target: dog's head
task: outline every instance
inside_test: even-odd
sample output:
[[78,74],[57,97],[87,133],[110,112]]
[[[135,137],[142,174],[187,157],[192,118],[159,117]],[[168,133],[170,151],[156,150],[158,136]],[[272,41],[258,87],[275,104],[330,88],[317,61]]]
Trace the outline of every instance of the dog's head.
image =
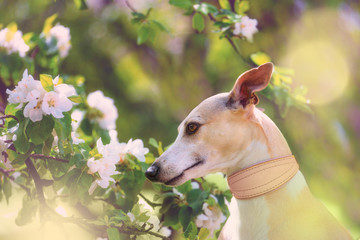
[[257,134],[258,129],[254,114],[254,106],[258,103],[258,99],[255,93],[265,88],[269,83],[273,69],[273,63],[267,63],[257,68],[252,69],[240,75],[230,93],[224,93],[213,96],[205,100],[194,109],[191,112],[178,127],[178,135],[172,146],[166,151],[150,166],[146,172],[148,179],[170,185],[180,185],[190,179],[204,176],[209,173],[221,171],[226,172],[231,167],[241,154],[246,154],[246,149],[250,142]]

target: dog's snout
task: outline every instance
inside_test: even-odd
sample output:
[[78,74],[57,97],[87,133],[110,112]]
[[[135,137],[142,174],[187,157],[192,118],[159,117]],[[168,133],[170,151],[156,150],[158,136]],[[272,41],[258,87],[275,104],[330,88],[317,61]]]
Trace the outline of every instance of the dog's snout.
[[152,181],[156,181],[157,179],[158,174],[160,170],[160,168],[156,163],[152,165],[147,169],[147,170],[145,174],[148,179]]

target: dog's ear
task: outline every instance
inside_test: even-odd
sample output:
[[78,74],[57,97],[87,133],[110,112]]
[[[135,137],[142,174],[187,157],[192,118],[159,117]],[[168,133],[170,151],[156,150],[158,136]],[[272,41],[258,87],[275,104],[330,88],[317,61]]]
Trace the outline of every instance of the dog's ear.
[[226,104],[227,107],[235,108],[240,105],[244,108],[250,104],[258,104],[259,100],[255,93],[264,89],[268,84],[271,78],[273,70],[273,64],[269,62],[262,65],[257,68],[254,68],[250,70],[245,72],[239,76],[233,88],[230,93],[229,98]]

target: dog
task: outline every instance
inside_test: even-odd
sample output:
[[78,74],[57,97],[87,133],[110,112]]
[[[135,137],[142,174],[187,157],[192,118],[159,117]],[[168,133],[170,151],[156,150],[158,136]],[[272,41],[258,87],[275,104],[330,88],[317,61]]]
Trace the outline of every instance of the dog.
[[234,196],[231,201],[229,209],[230,215],[220,234],[218,239],[235,240],[340,240],[352,239],[349,233],[311,193],[294,157],[285,139],[273,121],[255,106],[259,100],[255,93],[264,89],[269,83],[273,70],[273,63],[267,63],[243,73],[237,80],[232,90],[228,93],[223,93],[207,98],[191,111],[178,128],[178,135],[173,145],[160,156],[147,170],[145,174],[149,180],[163,183],[172,186],[178,186],[191,179],[204,176],[209,173],[222,172],[228,176],[229,187]]

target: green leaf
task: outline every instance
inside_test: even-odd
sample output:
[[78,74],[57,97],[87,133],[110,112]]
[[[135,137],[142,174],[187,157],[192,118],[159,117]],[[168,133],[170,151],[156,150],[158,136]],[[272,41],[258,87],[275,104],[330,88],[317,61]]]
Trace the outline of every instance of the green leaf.
[[168,33],[170,32],[163,24],[158,21],[154,20],[150,20],[153,25],[154,25],[160,30]]
[[122,198],[117,199],[117,203],[123,207],[121,208],[125,211],[132,208],[135,203],[138,202],[138,197],[137,197],[139,193],[142,189],[145,181],[145,176],[143,172],[139,170],[133,170],[131,171],[125,171],[122,175],[122,179],[119,183],[120,188],[124,191],[126,198]]
[[109,240],[120,240],[120,237],[118,229],[114,228],[108,228],[107,231],[107,233]]
[[140,45],[146,42],[146,39],[147,41],[149,37],[152,30],[151,30],[149,26],[145,25],[143,25],[139,28],[137,40],[137,44]]
[[198,13],[195,13],[192,19],[192,25],[193,29],[197,30],[198,32],[202,32],[204,30],[205,26],[204,19],[202,15],[201,14],[197,12]]
[[232,10],[231,7],[231,6],[228,0],[218,0],[219,4],[222,9],[231,10]]
[[99,132],[101,134],[99,134],[103,144],[105,145],[109,144],[111,139],[109,133],[109,131],[104,129],[100,129]]
[[247,11],[250,9],[250,3],[249,1],[241,0],[236,0],[234,6],[236,14],[237,13],[241,15],[242,15]]
[[27,134],[30,140],[36,145],[38,145],[44,143],[50,136],[54,127],[54,121],[50,115],[44,116],[41,121],[33,122],[31,121],[28,125],[27,130]]
[[74,0],[74,2],[78,9],[83,10],[88,9],[87,5],[85,0]]
[[44,89],[49,92],[49,91],[53,91],[54,89],[53,81],[52,76],[45,74],[40,74],[40,81]]
[[64,140],[68,138],[71,134],[71,124],[72,120],[71,119],[71,115],[67,112],[65,112],[63,113],[64,117],[62,118],[55,118],[55,129],[59,139]]
[[201,228],[198,234],[198,236],[199,240],[206,240],[208,237],[210,233],[210,230],[206,228]]
[[81,168],[84,164],[85,166],[86,161],[86,159],[85,161],[83,155],[79,153],[75,153],[70,159],[69,165],[71,166],[75,165],[76,167]]
[[16,112],[20,110],[18,109],[16,109],[16,108],[18,104],[7,104],[6,108],[5,109],[5,115],[11,115],[15,116]]
[[194,222],[192,221],[191,221],[185,231],[184,234],[185,237],[191,240],[195,240],[197,237],[197,228]]
[[19,126],[16,132],[15,131],[16,136],[16,140],[14,141],[14,145],[17,151],[23,153],[27,152],[30,146],[29,140],[27,135],[26,132],[27,125],[29,124],[30,120],[31,119],[25,118],[24,117],[22,111],[18,111],[16,114],[17,119],[18,117],[19,122]]
[[192,190],[191,180],[188,181],[181,185],[175,188],[179,191],[179,192],[185,194],[190,191]]
[[158,147],[158,152],[159,156],[163,154],[164,151],[162,146],[162,142],[160,141],[159,140]]
[[196,9],[197,11],[203,13],[201,14],[208,15],[209,13],[211,14],[215,14],[219,11],[218,10],[214,5],[207,3],[201,3]]
[[181,225],[182,223],[183,229],[187,229],[188,226],[191,220],[192,212],[192,208],[188,206],[184,205],[185,206],[182,206],[179,212],[179,218]]
[[193,4],[192,4],[191,0],[170,0],[169,3],[174,6],[181,8],[186,9],[192,8]]
[[45,34],[48,34],[53,26],[53,22],[54,22],[58,15],[57,13],[52,15],[46,19],[44,24],[43,31],[41,31]]
[[81,122],[80,127],[86,135],[90,136],[92,135],[93,127],[89,120],[86,118],[84,118]]
[[175,225],[179,222],[179,206],[178,206],[175,204],[171,204],[168,210],[165,215],[164,221],[164,225],[170,226]]
[[187,200],[189,204],[190,207],[193,208],[194,214],[197,214],[201,212],[203,203],[204,203],[204,200],[208,198],[209,194],[209,193],[204,191],[200,189],[194,189],[190,191],[189,191],[187,195]]
[[256,52],[258,53],[251,54],[250,57],[253,62],[258,65],[258,66],[268,62],[271,62],[271,59],[266,53],[262,52]]
[[64,117],[60,119],[56,118],[55,119],[55,130],[58,137],[58,143],[59,149],[61,154],[64,154],[64,142],[70,137],[72,128],[71,126],[71,122],[72,122],[70,114],[67,112],[65,112],[63,113]]
[[72,102],[77,103],[83,103],[83,101],[82,97],[78,95],[79,96],[71,96],[67,98],[70,99]]
[[154,147],[157,148],[158,148],[158,143],[156,139],[152,138],[149,139],[149,144]]

